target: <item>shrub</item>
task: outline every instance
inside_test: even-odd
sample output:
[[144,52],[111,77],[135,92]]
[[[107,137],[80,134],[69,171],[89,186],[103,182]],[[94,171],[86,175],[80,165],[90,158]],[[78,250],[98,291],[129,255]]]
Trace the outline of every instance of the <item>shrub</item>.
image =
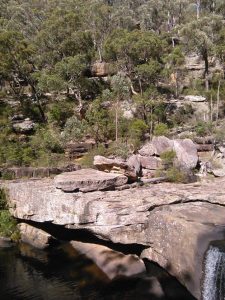
[[126,143],[128,142],[119,141],[111,143],[107,151],[107,153],[108,155],[120,157],[125,159],[128,158],[131,153],[131,150],[132,144]]
[[167,125],[163,123],[160,123],[155,126],[153,134],[156,136],[167,136],[169,134],[169,130]]
[[211,134],[212,132],[212,123],[200,122],[199,122],[196,127],[196,134],[199,136],[206,136]]
[[83,167],[88,168],[92,168],[93,166],[94,156],[99,155],[105,156],[107,153],[107,149],[102,145],[99,146],[90,151],[86,154],[80,159],[79,160],[79,164]]
[[186,173],[180,169],[176,167],[173,166],[173,167],[168,168],[166,172],[166,176],[169,182],[180,183],[186,183],[188,182],[188,178]]
[[8,210],[7,199],[7,195],[5,190],[4,189],[0,189],[0,236],[9,237],[14,240],[19,240],[19,232],[17,228],[17,223],[15,219],[11,216]]
[[78,141],[82,139],[85,135],[87,131],[87,125],[85,121],[83,120],[79,120],[76,116],[72,116],[74,117],[69,118],[66,123],[64,129],[63,134],[62,136],[65,142],[74,141]]
[[15,237],[15,233],[17,230],[17,226],[16,228],[17,223],[15,219],[11,216],[8,210],[0,210],[0,236],[9,237],[13,237],[13,234]]
[[174,160],[176,156],[176,152],[172,150],[168,150],[170,151],[166,151],[161,154],[160,157],[162,160],[163,164],[165,168],[169,168],[169,167],[173,166]]
[[60,126],[64,126],[68,118],[72,117],[74,113],[72,108],[72,104],[68,102],[64,101],[59,101],[61,102],[55,103],[51,106],[49,113],[49,118],[47,119],[51,122],[55,123]]
[[132,121],[130,125],[129,131],[129,135],[132,139],[137,140],[135,139],[142,140],[143,140],[144,134],[147,132],[148,128],[148,127],[144,121],[139,119],[135,119],[137,120]]
[[7,209],[7,197],[6,192],[5,190],[1,188],[0,191],[0,210],[3,210]]

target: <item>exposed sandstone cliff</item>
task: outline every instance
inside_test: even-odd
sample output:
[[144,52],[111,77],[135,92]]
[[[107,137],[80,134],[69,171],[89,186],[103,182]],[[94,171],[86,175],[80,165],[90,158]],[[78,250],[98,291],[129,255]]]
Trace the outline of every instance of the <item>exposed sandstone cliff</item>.
[[36,222],[60,225],[65,228],[70,229],[86,230],[95,236],[103,240],[121,244],[130,244],[143,245],[143,250],[140,256],[157,263],[178,279],[199,300],[201,296],[201,287],[203,276],[203,265],[204,255],[211,241],[224,239],[225,229],[225,196],[224,192],[225,178],[199,184],[177,185],[166,183],[152,186],[120,191],[98,191],[90,193],[67,193],[55,188],[54,181],[50,179],[42,180],[31,180],[6,183],[9,193],[11,212],[16,218]]

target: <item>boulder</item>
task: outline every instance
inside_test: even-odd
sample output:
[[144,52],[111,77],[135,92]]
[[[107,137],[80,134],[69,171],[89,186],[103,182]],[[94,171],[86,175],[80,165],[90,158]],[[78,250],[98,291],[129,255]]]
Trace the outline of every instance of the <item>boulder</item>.
[[111,75],[113,75],[114,71],[113,73],[112,67],[109,63],[103,62],[97,62],[95,63],[94,63],[91,69],[92,76],[97,77],[105,77]]
[[0,235],[0,248],[9,248],[13,246],[14,245],[11,239],[6,237],[1,237]]
[[[94,159],[94,165],[98,170],[106,172],[121,174],[127,176],[130,182],[134,182],[138,179],[138,175],[137,172],[139,163],[137,162],[135,158],[131,158],[130,161],[130,166],[125,160],[119,159],[121,158],[110,159],[103,156],[95,156]],[[135,164],[136,166],[133,165]]]
[[67,144],[66,143],[65,150],[65,156],[71,159],[76,158],[82,157],[83,155],[92,149],[93,149],[94,145],[95,145],[95,141],[91,139],[89,140],[84,141],[86,142],[71,142]]
[[184,97],[185,102],[186,101],[193,102],[204,102],[206,101],[206,97],[193,95],[188,95]]
[[155,178],[156,174],[156,170],[151,170],[143,168],[142,169],[142,178],[143,176],[142,180],[143,182],[143,178],[147,178],[147,179],[151,178]]
[[31,133],[34,129],[35,125],[35,123],[28,118],[23,121],[18,121],[13,123],[13,128],[16,133],[27,134]]
[[139,151],[139,154],[143,156],[151,156],[155,155],[159,156],[164,152],[168,151],[173,150],[173,141],[164,136],[160,136],[158,137],[154,137],[151,142],[149,142],[142,147]]
[[182,140],[174,140],[174,145],[173,149],[176,153],[176,155],[177,161],[179,166],[189,169],[194,169],[197,165],[198,161],[198,157],[197,148],[193,141],[189,139],[186,139]]
[[138,177],[140,175],[141,171],[141,165],[140,161],[139,156],[135,155],[133,155],[129,157],[127,161],[127,164],[129,168],[134,170]]
[[83,169],[73,172],[67,172],[56,176],[54,180],[56,188],[60,189],[65,192],[88,192],[104,190],[115,189],[115,187],[121,186],[127,183],[127,177],[120,174],[107,173],[92,169]]
[[215,177],[225,177],[225,167],[218,169],[212,169],[211,172]]
[[95,262],[95,263],[111,280],[121,276],[128,277],[132,276],[146,272],[145,263],[136,255],[126,255],[120,252],[111,249],[105,246],[94,244],[72,241],[71,243],[74,248],[80,253],[85,255],[89,258]]
[[49,234],[46,232],[42,230],[32,226],[25,223],[21,223],[17,225],[20,232],[21,240],[22,241],[36,248],[41,249],[45,249],[49,247],[54,241],[53,237]]
[[161,159],[157,157],[149,156],[150,157],[144,156],[139,155],[140,165],[141,163],[142,168],[150,170],[156,170],[160,168],[161,166]]
[[197,150],[199,152],[210,152],[214,150],[214,145],[212,144],[196,144]]

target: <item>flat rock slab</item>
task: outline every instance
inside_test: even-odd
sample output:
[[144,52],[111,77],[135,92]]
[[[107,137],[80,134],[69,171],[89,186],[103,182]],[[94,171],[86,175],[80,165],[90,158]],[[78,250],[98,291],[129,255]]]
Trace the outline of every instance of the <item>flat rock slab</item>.
[[128,177],[118,174],[107,173],[92,169],[83,169],[73,172],[63,173],[55,177],[55,187],[65,192],[89,192],[107,190],[113,189],[116,187],[121,186],[127,183]]

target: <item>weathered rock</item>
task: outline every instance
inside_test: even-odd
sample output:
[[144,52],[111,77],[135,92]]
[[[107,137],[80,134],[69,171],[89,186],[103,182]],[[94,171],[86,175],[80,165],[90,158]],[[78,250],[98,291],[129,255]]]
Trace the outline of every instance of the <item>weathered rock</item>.
[[141,163],[142,168],[144,168],[150,170],[155,170],[159,169],[162,165],[161,163],[161,159],[156,157],[151,156],[147,157],[149,156],[143,156],[139,155],[140,165]]
[[225,167],[218,169],[212,169],[211,172],[215,177],[225,177]]
[[212,144],[196,144],[197,150],[199,152],[206,152],[213,151],[214,149],[214,145]]
[[198,162],[198,158],[197,149],[196,145],[189,139],[186,139],[182,140],[175,140],[174,143],[174,148],[173,148],[176,153],[177,160],[179,165],[188,169],[192,169],[196,167]]
[[133,182],[137,180],[138,176],[136,171],[134,167],[127,164],[126,161],[118,158],[114,159],[110,159],[102,156],[95,156],[94,159],[94,163],[93,163],[96,168],[101,171],[115,173],[122,174],[128,177],[129,181],[131,181]]
[[141,179],[146,178],[154,178],[156,175],[156,170],[151,170],[143,168],[142,169],[142,176],[143,178]]
[[113,189],[116,187],[121,186],[127,183],[127,177],[119,174],[106,173],[92,169],[84,169],[73,172],[63,173],[55,177],[55,184],[56,188],[61,189],[66,192],[89,192],[102,190]]
[[139,154],[143,156],[151,156],[155,155],[159,156],[164,152],[171,150],[173,150],[173,141],[164,136],[160,136],[158,137],[154,137],[152,141],[143,146],[139,151]]
[[34,129],[35,125],[35,123],[29,119],[25,119],[24,121],[18,121],[13,123],[13,125],[12,125],[15,132],[23,134],[27,134],[31,133]]
[[3,182],[2,185],[7,187],[10,201],[10,211],[15,217],[36,222],[49,222],[71,229],[84,229],[101,239],[120,244],[141,245],[147,249],[142,252],[141,257],[156,262],[177,278],[197,299],[201,299],[201,283],[203,278],[204,256],[210,242],[214,240],[224,240],[225,228],[225,177],[214,180],[207,181],[197,184],[181,185],[165,183],[130,190],[86,193],[65,193],[61,190],[55,188],[53,180],[49,179],[32,181]]
[[23,223],[19,223],[18,226],[20,233],[21,237],[21,241],[22,241],[33,246],[33,247],[41,249],[45,249],[49,247],[54,240],[52,236],[44,231],[40,229],[34,227],[30,225]]
[[196,102],[204,102],[206,101],[206,97],[193,95],[187,95],[189,96],[185,96],[184,99],[185,101]]
[[137,155],[133,155],[129,157],[127,161],[127,164],[130,169],[134,170],[138,177],[140,175],[141,171],[141,164],[138,156]]
[[8,248],[13,246],[13,243],[11,239],[6,237],[0,237],[0,248]]
[[123,276],[127,277],[139,274],[146,272],[146,269],[143,261],[136,255],[125,255],[121,252],[115,251],[105,246],[95,244],[85,243],[74,241],[70,242],[74,248],[81,253],[86,255],[88,258],[92,259],[95,263],[110,279],[114,279]]
[[11,179],[30,178],[40,178],[49,177],[53,175],[57,175],[62,173],[65,172],[70,172],[78,170],[82,169],[81,168],[81,166],[73,164],[67,166],[59,168],[46,168],[42,167],[38,168],[28,167],[22,167],[2,168],[0,170],[0,177],[4,178],[5,179]]
[[92,76],[101,77],[105,77],[113,74],[114,72],[111,65],[109,63],[103,62],[98,62],[94,63],[91,70],[92,74]]
[[212,136],[209,136],[205,137],[194,137],[193,141],[197,144],[214,144],[214,140],[215,140]]
[[94,145],[95,145],[95,141],[90,139],[84,142],[72,142],[68,143],[65,147],[65,156],[71,159],[73,158],[77,158],[81,157],[86,153],[92,149],[93,149]]
[[[151,162],[153,162],[153,158],[150,158],[151,156],[155,155],[159,156],[163,153],[167,151],[175,151],[177,159],[178,165],[182,166],[183,167],[191,169],[196,167],[198,161],[197,146],[190,139],[178,140],[171,140],[163,136],[159,136],[161,137],[154,137],[152,141],[143,146],[139,151],[140,156],[147,156],[149,160],[151,159]],[[146,160],[142,159],[144,164],[145,164]]]

